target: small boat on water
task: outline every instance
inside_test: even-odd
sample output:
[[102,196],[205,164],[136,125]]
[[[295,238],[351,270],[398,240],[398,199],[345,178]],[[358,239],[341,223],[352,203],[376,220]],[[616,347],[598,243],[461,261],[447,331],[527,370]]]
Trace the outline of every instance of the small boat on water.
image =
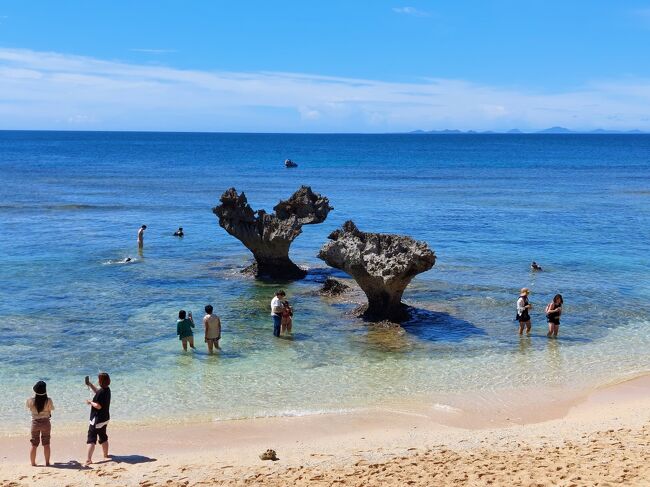
[[298,164],[294,162],[290,159],[286,159],[285,162],[285,167],[288,168],[293,168],[298,167]]

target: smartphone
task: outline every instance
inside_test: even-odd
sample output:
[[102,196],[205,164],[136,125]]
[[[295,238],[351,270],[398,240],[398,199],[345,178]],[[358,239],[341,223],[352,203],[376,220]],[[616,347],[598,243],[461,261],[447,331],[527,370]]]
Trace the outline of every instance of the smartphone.
[[89,376],[85,376],[85,385],[89,386],[90,384]]

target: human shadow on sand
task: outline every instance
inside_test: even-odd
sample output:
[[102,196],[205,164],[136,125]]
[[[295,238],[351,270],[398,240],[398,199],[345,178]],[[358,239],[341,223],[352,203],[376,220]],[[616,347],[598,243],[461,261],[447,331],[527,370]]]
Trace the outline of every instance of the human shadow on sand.
[[54,468],[60,469],[81,470],[91,470],[90,467],[82,464],[76,460],[70,460],[66,462],[55,462],[50,465]]
[[133,465],[134,464],[147,463],[157,461],[157,459],[141,455],[133,454],[135,455],[111,455],[111,460],[116,463],[124,463]]
[[419,339],[436,342],[460,342],[471,337],[487,336],[487,333],[482,329],[469,322],[453,316],[445,312],[436,312],[420,308],[408,307],[409,319],[401,323],[402,328],[409,334],[413,335]]

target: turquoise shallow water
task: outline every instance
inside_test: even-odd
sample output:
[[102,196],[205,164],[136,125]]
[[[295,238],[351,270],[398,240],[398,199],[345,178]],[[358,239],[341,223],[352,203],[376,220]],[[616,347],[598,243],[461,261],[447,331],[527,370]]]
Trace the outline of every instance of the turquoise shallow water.
[[[519,388],[565,388],[571,392],[650,371],[650,256],[650,136],[506,135],[418,136],[398,135],[284,135],[0,132],[0,280],[0,385],[0,432],[10,432],[27,421],[23,403],[36,379],[45,379],[57,405],[56,420],[68,423],[85,421],[83,376],[107,369],[113,377],[114,419],[143,422],[176,419],[225,419],[344,410],[387,403],[397,398],[429,398],[458,393],[492,393]],[[400,331],[375,329],[346,316],[354,303],[333,303],[312,294],[328,271],[315,255],[329,233],[350,217],[362,230],[403,233],[428,242],[439,258],[433,270],[418,277],[404,295],[407,303],[436,313],[426,313]],[[262,283],[241,276],[237,270],[250,261],[245,248],[219,227],[211,209],[230,185],[246,192],[253,207],[269,209],[303,183],[328,196],[335,209],[324,224],[307,227],[291,248],[294,261],[312,270],[306,280],[284,285],[296,309],[294,341],[272,339],[267,305],[278,283]],[[198,315],[208,301],[220,310],[224,325],[222,355],[210,357],[203,353],[183,354],[175,334],[175,314],[182,307]],[[521,340],[515,333],[514,304],[521,286],[533,289],[533,337]],[[558,291],[566,300],[560,340],[550,342],[545,338],[544,305]],[[134,235],[142,222],[148,225],[144,255],[138,256]],[[281,162],[289,156],[301,165],[297,170],[284,170]],[[546,269],[533,275],[527,267],[534,258]],[[183,241],[170,236],[179,224],[187,231]],[[125,256],[138,257],[133,265],[112,264]]]

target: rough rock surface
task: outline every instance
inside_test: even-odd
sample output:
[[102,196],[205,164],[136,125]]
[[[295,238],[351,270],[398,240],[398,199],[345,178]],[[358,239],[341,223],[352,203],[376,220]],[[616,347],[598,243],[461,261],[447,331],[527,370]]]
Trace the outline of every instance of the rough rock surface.
[[302,225],[322,223],[332,209],[327,198],[313,192],[310,187],[302,186],[288,200],[279,202],[274,208],[274,213],[268,214],[263,210],[254,211],[248,203],[244,193],[238,194],[235,188],[230,188],[222,194],[219,205],[213,208],[213,212],[219,219],[219,225],[240,241],[252,252],[255,259],[254,272],[259,277],[286,279],[301,279],[307,273],[291,261],[288,254],[291,243],[302,231]]
[[373,321],[388,320],[399,322],[408,318],[407,308],[401,301],[404,290],[415,276],[432,268],[436,260],[435,255],[425,242],[416,241],[409,237],[389,234],[366,233],[359,230],[352,221],[347,221],[340,229],[333,232],[329,237],[330,241],[321,248],[318,257],[331,266],[344,271],[352,276],[367,296],[368,305],[363,316]]
[[335,279],[331,278],[327,278],[323,285],[319,291],[319,294],[326,296],[338,296],[348,291],[350,288],[349,286]]
[[258,456],[262,460],[270,460],[275,461],[279,460],[279,459],[275,450],[271,449],[267,449],[267,450]]

